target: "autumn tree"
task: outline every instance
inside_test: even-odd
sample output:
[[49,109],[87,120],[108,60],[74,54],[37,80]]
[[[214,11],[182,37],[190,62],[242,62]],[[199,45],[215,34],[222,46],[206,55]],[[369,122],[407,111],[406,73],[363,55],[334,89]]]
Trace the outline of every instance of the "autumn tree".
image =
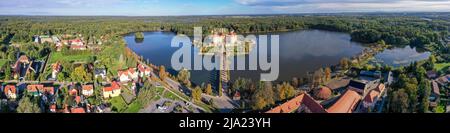
[[177,77],[178,75],[177,79],[185,85],[189,87],[191,85],[190,78],[190,73],[187,69],[183,69],[178,73]]
[[165,68],[162,64],[159,68],[159,77],[162,79],[160,80],[164,80],[166,77],[166,75],[167,77]]
[[330,67],[326,67],[325,70],[324,75],[325,73],[325,80],[327,83],[327,81],[331,80],[331,71]]
[[339,63],[342,69],[348,69],[350,65],[349,61],[350,62],[351,61],[347,58],[343,58],[339,61],[341,62]]
[[208,83],[206,87],[205,92],[207,95],[212,95],[212,87],[210,83]]
[[276,92],[275,90],[276,94],[275,92],[276,96],[276,99],[280,101],[280,100],[284,100],[288,98],[293,97],[295,95],[295,91],[293,86],[292,86],[288,83],[286,82],[281,83],[283,84],[278,84],[276,87]]
[[193,101],[198,102],[202,101],[201,100],[201,96],[202,92],[201,88],[197,86],[197,87],[194,88],[191,95],[192,95],[192,97]]
[[273,87],[271,82],[261,82],[258,84],[258,88],[252,97],[252,108],[256,110],[260,110],[263,109],[269,105],[273,104],[275,103],[274,96],[275,93],[274,92]]

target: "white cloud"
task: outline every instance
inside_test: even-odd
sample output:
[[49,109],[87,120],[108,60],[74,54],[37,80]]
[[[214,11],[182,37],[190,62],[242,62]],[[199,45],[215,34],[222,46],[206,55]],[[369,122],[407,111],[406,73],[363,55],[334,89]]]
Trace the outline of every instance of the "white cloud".
[[261,8],[265,8],[274,12],[302,13],[315,12],[355,12],[388,11],[450,11],[450,0],[234,0],[240,4],[246,6]]

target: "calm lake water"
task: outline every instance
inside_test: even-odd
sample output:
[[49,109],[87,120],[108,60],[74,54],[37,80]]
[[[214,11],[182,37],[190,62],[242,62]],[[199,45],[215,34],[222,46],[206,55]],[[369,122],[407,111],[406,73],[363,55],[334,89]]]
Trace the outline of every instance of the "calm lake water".
[[385,64],[396,67],[402,66],[406,66],[410,64],[412,62],[428,59],[431,54],[431,53],[426,51],[420,50],[418,50],[409,46],[406,46],[402,47],[397,47],[389,49],[387,49],[380,53],[376,55],[374,60],[370,62],[375,63]]
[[[301,30],[303,31],[298,31],[274,33],[271,34],[280,36],[280,72],[277,81],[289,81],[294,77],[305,77],[307,72],[316,70],[319,68],[337,64],[341,58],[345,57],[349,58],[361,52],[365,48],[359,43],[350,41],[351,37],[347,34],[343,33],[318,30]],[[171,59],[172,55],[178,48],[170,46],[171,41],[175,34],[170,32],[145,32],[144,34],[145,40],[140,42],[135,41],[134,34],[129,34],[124,37],[129,47],[137,53],[141,55],[155,65],[164,65],[170,73],[175,74],[176,71],[171,70]],[[205,82],[214,82],[217,78],[217,72],[202,70],[200,71],[191,71],[191,79],[194,83],[199,84]],[[255,81],[260,79],[260,75],[261,71],[239,70],[234,70],[230,72],[231,76],[231,80],[237,79],[239,77],[250,78]],[[399,55],[413,55],[414,52],[404,48],[400,48],[393,51],[388,50],[377,56],[389,63],[391,59],[390,55],[394,56]],[[192,48],[193,56],[197,56],[197,48]],[[392,54],[394,53],[403,53],[401,54]],[[252,52],[256,52],[255,48]]]

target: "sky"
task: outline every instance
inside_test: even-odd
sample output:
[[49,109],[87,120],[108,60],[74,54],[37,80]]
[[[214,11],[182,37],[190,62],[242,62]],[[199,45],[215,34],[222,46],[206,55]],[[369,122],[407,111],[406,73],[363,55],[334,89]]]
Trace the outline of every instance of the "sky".
[[450,12],[450,0],[0,0],[0,15],[41,15],[96,16],[100,15],[111,16],[168,16],[191,15],[227,15],[250,14],[283,14],[306,13],[330,13],[353,12]]

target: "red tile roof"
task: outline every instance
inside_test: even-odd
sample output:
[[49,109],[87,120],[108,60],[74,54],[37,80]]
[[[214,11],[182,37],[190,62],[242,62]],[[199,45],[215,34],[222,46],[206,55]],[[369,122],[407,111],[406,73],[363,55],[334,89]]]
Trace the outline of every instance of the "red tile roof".
[[93,89],[93,85],[82,85],[82,89],[85,90],[89,91]]
[[148,67],[143,66],[145,65],[140,64],[138,66],[138,70],[141,72],[145,72],[148,71],[146,72],[150,71],[150,68]]
[[103,90],[104,91],[111,91],[115,90],[120,89],[120,85],[116,82],[112,82],[111,84],[112,85],[108,87],[104,87]]
[[71,96],[76,95],[78,94],[78,90],[74,88],[73,88],[69,91],[69,95],[73,95]]
[[319,89],[314,91],[314,95],[317,99],[326,100],[330,98],[332,93],[331,89],[327,87],[323,86],[325,87],[323,87]]
[[77,108],[71,108],[71,111],[69,112],[74,113],[85,113],[85,110],[83,108],[79,107]]
[[81,97],[80,96],[76,96],[75,99],[75,100],[78,105],[81,101]]
[[373,103],[375,101],[376,97],[378,97],[380,93],[378,91],[374,90],[370,90],[368,94],[365,96],[364,101],[368,103]]
[[16,93],[16,89],[15,85],[7,85],[3,88],[5,89],[3,90],[5,95],[7,95],[7,92],[10,91],[12,92],[10,93]]
[[267,113],[289,113],[293,112],[303,105],[304,106],[309,109],[312,113],[326,113],[322,106],[318,103],[311,97],[308,95],[304,93],[302,93],[296,97],[274,108],[266,112]]
[[27,87],[27,91],[30,92],[37,92],[38,90],[42,92],[43,92],[44,88],[44,86],[40,84],[37,84],[33,85],[28,85]]
[[54,92],[54,88],[52,87],[44,87],[43,90],[45,93],[52,94],[53,96]]
[[353,111],[356,107],[358,102],[360,101],[361,97],[358,93],[352,89],[348,89],[338,100],[338,101],[329,108],[328,107],[327,112],[332,113],[352,113]]

